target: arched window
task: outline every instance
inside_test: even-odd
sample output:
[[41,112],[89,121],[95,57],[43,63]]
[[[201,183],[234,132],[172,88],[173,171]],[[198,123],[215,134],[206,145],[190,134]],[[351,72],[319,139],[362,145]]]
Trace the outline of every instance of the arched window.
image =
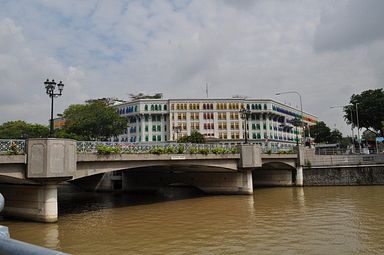
[[144,108],[145,111],[148,111],[148,105],[145,105]]

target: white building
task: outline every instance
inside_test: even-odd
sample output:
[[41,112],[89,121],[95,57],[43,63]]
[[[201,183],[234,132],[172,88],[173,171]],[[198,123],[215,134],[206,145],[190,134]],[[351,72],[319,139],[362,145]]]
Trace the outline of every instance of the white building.
[[[129,142],[163,142],[176,141],[180,136],[190,135],[193,130],[197,130],[205,136],[209,142],[240,143],[244,141],[245,133],[244,125],[245,121],[241,118],[240,109],[249,109],[251,113],[248,120],[248,142],[253,143],[258,143],[266,146],[284,148],[290,148],[296,144],[296,138],[302,140],[302,126],[297,127],[293,125],[293,120],[297,118],[301,119],[302,114],[300,110],[273,100],[265,99],[149,99],[140,99],[114,106],[121,116],[126,116],[129,122],[126,132],[118,137],[118,141]],[[304,126],[307,127],[316,124],[318,117],[303,111]]]

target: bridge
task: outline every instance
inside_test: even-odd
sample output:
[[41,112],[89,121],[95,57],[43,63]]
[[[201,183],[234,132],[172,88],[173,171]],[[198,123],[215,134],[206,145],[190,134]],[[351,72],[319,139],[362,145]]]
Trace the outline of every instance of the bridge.
[[[6,205],[2,214],[43,222],[56,222],[58,217],[57,202],[57,185],[62,182],[69,181],[90,190],[112,190],[116,188],[126,191],[150,191],[169,185],[188,185],[196,187],[208,194],[252,194],[254,185],[303,186],[303,167],[308,167],[311,159],[311,167],[316,167],[316,156],[299,146],[296,154],[278,153],[264,153],[258,145],[244,144],[236,148],[214,144],[202,145],[180,144],[153,144],[141,145],[86,142],[78,142],[71,140],[47,138],[49,139],[30,139],[26,141],[0,141],[0,156],[0,192],[4,194]],[[326,163],[330,160],[321,159]]]

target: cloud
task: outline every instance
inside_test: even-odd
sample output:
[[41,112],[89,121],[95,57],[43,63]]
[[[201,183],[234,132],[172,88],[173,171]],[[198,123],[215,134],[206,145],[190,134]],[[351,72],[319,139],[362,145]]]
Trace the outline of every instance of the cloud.
[[[66,87],[75,94],[71,98],[67,98],[64,102],[71,103],[75,102],[83,97],[80,82],[84,75],[81,70],[74,67],[64,67],[63,64],[51,57],[46,57],[35,54],[33,50],[29,47],[23,34],[22,28],[16,25],[12,19],[6,18],[0,21],[0,117],[2,122],[19,119],[23,119],[32,122],[39,122],[44,123],[49,117],[49,99],[45,94],[43,83],[45,79],[44,75],[48,74],[59,79],[65,79],[70,82]],[[57,110],[63,110],[62,105]],[[41,113],[47,112],[46,116]]]
[[383,13],[384,9],[384,1],[380,0],[367,0],[363,1],[359,0],[352,0],[345,3],[339,4],[329,11],[324,13],[322,17],[321,22],[317,28],[314,38],[314,45],[316,50],[320,51],[348,49],[356,46],[363,45],[367,43],[371,43],[384,38],[384,17]]
[[383,87],[384,50],[379,13],[383,9],[380,1],[334,0],[252,1],[186,1],[74,1],[45,0],[31,1],[15,1],[3,0],[0,12],[0,123],[11,119],[23,119],[33,122],[47,123],[49,112],[49,98],[44,93],[42,82],[47,78],[62,79],[65,84],[64,95],[55,101],[55,113],[59,113],[71,103],[81,103],[90,98],[113,97],[128,99],[128,93],[148,93],[163,92],[167,98],[205,97],[205,84],[209,83],[209,96],[226,98],[240,94],[255,98],[270,98],[289,103],[294,106],[299,105],[296,95],[274,96],[277,92],[296,90],[303,95],[304,109],[317,115],[328,124],[348,132],[341,113],[328,107],[334,105],[347,104],[351,95],[370,88]]

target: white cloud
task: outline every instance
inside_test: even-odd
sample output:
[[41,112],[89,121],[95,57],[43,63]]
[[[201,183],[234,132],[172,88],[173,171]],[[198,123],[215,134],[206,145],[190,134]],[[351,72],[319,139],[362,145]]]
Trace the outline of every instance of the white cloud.
[[[381,19],[382,7],[381,1],[334,1],[330,0],[290,1],[198,1],[54,1],[42,0],[37,1],[5,1],[0,12],[0,81],[1,97],[0,122],[21,118],[30,121],[44,122],[47,118],[48,108],[48,97],[42,92],[42,83],[46,76],[63,80],[65,84],[64,95],[57,102],[57,111],[63,110],[71,103],[82,103],[85,99],[109,96],[127,98],[128,93],[144,92],[149,93],[162,92],[168,97],[205,97],[205,83],[209,84],[211,97],[229,97],[240,94],[256,98],[271,98],[299,105],[296,95],[274,96],[277,91],[298,90],[303,96],[304,109],[316,114],[330,125],[348,132],[340,111],[329,109],[329,106],[348,103],[350,95],[371,88],[383,86],[383,48]],[[32,113],[25,112],[26,103],[38,109]]]

